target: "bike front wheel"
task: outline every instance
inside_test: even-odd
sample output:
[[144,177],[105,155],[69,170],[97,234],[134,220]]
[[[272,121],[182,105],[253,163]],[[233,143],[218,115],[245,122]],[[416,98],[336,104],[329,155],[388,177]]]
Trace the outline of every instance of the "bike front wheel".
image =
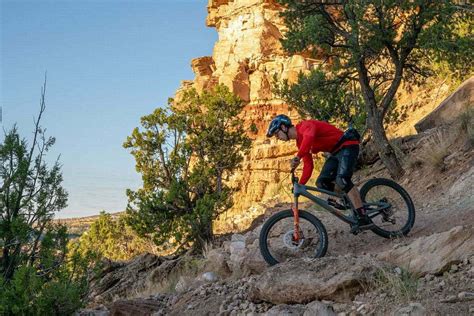
[[264,224],[260,233],[259,241],[261,253],[266,262],[271,265],[286,261],[295,258],[316,258],[323,257],[327,251],[328,243],[328,239],[326,230],[323,224],[312,214],[302,210],[299,211],[299,235],[303,237],[297,242],[293,242],[294,224],[293,210],[286,210],[278,213],[269,218]]
[[[370,180],[364,184],[360,191],[361,198],[365,205],[368,209],[368,213],[376,227],[371,229],[374,233],[385,238],[393,238],[407,235],[413,226],[415,221],[415,207],[408,193],[398,184],[392,180],[380,178],[376,178]],[[373,211],[381,207],[380,206],[384,206],[380,211]]]

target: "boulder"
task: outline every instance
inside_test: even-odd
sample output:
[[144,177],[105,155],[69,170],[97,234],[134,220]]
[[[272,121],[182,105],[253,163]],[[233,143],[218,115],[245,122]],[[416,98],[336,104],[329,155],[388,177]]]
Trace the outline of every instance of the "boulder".
[[365,256],[361,257],[346,256],[342,257],[329,257],[313,259],[297,259],[276,265],[268,269],[261,275],[255,279],[249,292],[249,297],[253,302],[266,301],[275,304],[286,304],[305,303],[322,299],[330,299],[333,301],[347,301],[351,299],[361,290],[363,285],[367,283],[382,266],[382,264],[373,258]]
[[454,122],[465,109],[467,106],[472,107],[474,104],[474,77],[471,77],[462,84],[449,96],[445,100],[439,104],[439,106],[415,125],[417,132],[421,132],[434,127]]
[[456,203],[461,207],[467,208],[471,208],[471,211],[474,210],[474,165],[468,171],[460,175],[460,176],[448,191],[447,193],[448,197],[452,201]]
[[410,244],[386,251],[378,255],[378,259],[389,262],[398,266],[402,266],[411,272],[421,276],[428,274],[433,274],[438,275],[449,269],[452,264],[460,262],[464,259],[468,258],[474,254],[474,226],[458,226],[448,231],[418,238]]
[[245,270],[252,274],[259,274],[263,272],[268,266],[268,265],[262,256],[260,250],[259,243],[259,239],[254,239],[252,243],[247,246],[247,251],[245,256],[243,259],[243,263]]

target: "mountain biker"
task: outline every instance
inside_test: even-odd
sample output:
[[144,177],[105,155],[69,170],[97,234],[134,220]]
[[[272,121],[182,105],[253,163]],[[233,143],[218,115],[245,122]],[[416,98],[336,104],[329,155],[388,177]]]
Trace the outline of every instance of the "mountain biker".
[[313,161],[312,154],[316,154],[320,152],[327,152],[332,154],[326,159],[316,183],[319,188],[333,192],[335,187],[334,182],[346,193],[356,209],[356,213],[360,226],[368,225],[372,222],[368,218],[358,190],[354,185],[351,180],[359,151],[359,140],[355,137],[348,134],[333,126],[326,122],[315,120],[304,120],[294,126],[288,116],[281,114],[273,118],[269,126],[267,133],[267,137],[276,136],[279,140],[288,141],[295,139],[298,149],[298,153],[291,161],[291,167],[296,168],[303,159],[303,172],[299,183],[303,185],[308,181],[311,176],[313,169]]

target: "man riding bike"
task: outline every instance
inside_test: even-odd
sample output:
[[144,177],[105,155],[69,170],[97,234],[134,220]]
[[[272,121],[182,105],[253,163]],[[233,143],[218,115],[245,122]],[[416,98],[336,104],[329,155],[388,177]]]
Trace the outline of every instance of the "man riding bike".
[[[371,222],[364,207],[358,190],[354,185],[351,180],[354,168],[356,164],[359,151],[359,134],[353,129],[349,129],[346,133],[326,122],[315,120],[304,120],[294,126],[288,116],[282,114],[276,116],[270,123],[267,133],[267,137],[276,136],[279,140],[288,141],[295,139],[298,149],[298,153],[291,161],[291,168],[296,168],[303,159],[303,172],[299,183],[303,185],[310,179],[313,169],[313,161],[312,154],[316,154],[320,152],[327,152],[331,155],[326,159],[316,183],[319,188],[330,191],[334,191],[335,187],[334,182],[346,193],[356,209],[357,216],[360,228],[371,225]],[[331,203],[335,203],[335,201],[327,201]]]

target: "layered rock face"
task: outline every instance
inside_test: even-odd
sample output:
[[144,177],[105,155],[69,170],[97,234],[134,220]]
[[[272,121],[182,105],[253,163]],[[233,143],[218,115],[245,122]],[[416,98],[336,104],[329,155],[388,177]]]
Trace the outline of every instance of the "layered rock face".
[[200,91],[211,88],[217,84],[225,84],[247,104],[242,114],[250,137],[254,140],[251,152],[245,159],[242,170],[230,179],[231,185],[239,189],[235,196],[235,205],[222,221],[222,225],[215,225],[221,231],[234,228],[241,228],[249,224],[251,219],[260,214],[252,214],[243,222],[233,223],[228,222],[236,219],[235,215],[245,211],[250,207],[279,195],[279,200],[290,200],[290,195],[284,193],[282,186],[289,192],[288,160],[297,150],[294,142],[283,143],[274,139],[270,140],[265,139],[266,128],[276,114],[286,114],[294,119],[298,119],[298,115],[272,93],[273,80],[280,81],[284,79],[294,82],[301,71],[306,72],[317,64],[318,60],[310,59],[297,55],[285,56],[280,40],[285,30],[283,21],[279,14],[283,8],[272,0],[209,0],[208,9],[207,25],[218,30],[218,40],[215,44],[212,56],[199,57],[192,60],[191,66],[196,76],[193,81],[184,81],[180,90],[193,87]]

